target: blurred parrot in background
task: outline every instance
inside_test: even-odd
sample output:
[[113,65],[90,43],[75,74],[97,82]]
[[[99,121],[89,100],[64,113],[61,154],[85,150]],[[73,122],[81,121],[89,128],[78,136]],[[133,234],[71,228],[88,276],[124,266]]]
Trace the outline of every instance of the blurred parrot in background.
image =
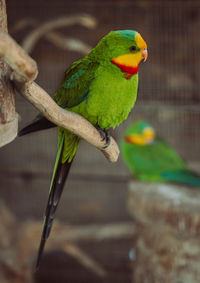
[[169,182],[180,183],[191,186],[200,187],[200,176],[190,170],[174,149],[169,146],[165,141],[156,136],[155,129],[147,123],[143,121],[137,121],[127,128],[124,135],[123,139],[120,144],[123,158],[126,164],[135,177],[136,178],[142,181],[153,182]]
[[[78,113],[84,117],[97,127],[108,146],[109,142],[109,138],[108,129],[114,128],[127,118],[136,101],[138,85],[138,77],[139,63],[143,60],[147,60],[147,44],[138,32],[131,30],[120,30],[116,31],[112,31],[106,35],[88,55],[72,64],[67,70],[63,81],[60,87],[52,97],[60,107]],[[80,142],[80,138],[67,130],[58,126],[58,151],[51,180],[49,196],[45,214],[43,230],[36,265],[38,268],[46,240],[50,233],[53,220],[56,209],[63,190],[64,184],[74,157]],[[44,117],[40,117],[30,125],[26,127],[19,132],[19,136],[32,132],[56,126]]]

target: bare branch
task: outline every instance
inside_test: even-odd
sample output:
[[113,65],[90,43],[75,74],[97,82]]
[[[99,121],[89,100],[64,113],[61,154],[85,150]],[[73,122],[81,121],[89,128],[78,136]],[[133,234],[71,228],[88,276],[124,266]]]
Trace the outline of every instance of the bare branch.
[[90,256],[84,252],[76,245],[71,243],[68,243],[64,245],[63,249],[64,251],[72,256],[84,266],[89,269],[93,272],[100,277],[106,277],[107,273],[99,263]]
[[5,62],[11,67],[13,71],[11,79],[13,79],[19,82],[32,82],[37,76],[38,71],[37,70],[37,66],[34,60],[28,56],[26,52],[10,37],[7,33],[0,29],[0,55]]
[[28,27],[36,27],[37,25],[37,20],[34,18],[33,18],[27,17],[29,18],[24,18],[20,19],[10,27],[9,28],[9,33],[12,35],[21,31],[22,30],[23,30]]
[[[14,283],[25,282],[31,282],[32,269],[35,262],[35,257],[38,246],[38,242],[40,238],[42,222],[40,221],[27,220],[20,223],[16,220],[15,216],[1,200],[0,202],[0,213],[1,217],[0,226],[0,245],[1,249],[0,260],[0,274],[1,282],[10,282]],[[54,224],[53,229],[54,237],[50,237],[47,247],[47,251],[63,251],[76,259],[80,264],[89,269],[97,275],[101,277],[109,276],[109,270],[105,270],[105,264],[99,260],[94,258],[87,250],[87,254],[81,247],[84,240],[87,243],[93,242],[93,245],[98,245],[97,241],[116,240],[134,239],[136,235],[136,227],[134,222],[125,222],[111,223],[96,225],[85,225],[77,226],[65,225],[64,223],[57,220]],[[19,280],[20,276],[24,279]]]
[[92,49],[89,45],[78,39],[74,38],[69,38],[57,32],[50,32],[44,36],[49,40],[49,41],[60,49],[69,50],[80,52],[84,54],[88,54],[91,50]]
[[116,143],[112,137],[111,142],[109,146],[105,149],[105,141],[103,141],[99,133],[96,129],[91,123],[81,116],[77,114],[63,109],[59,107],[51,97],[40,87],[35,83],[30,83],[35,79],[37,75],[37,67],[35,61],[29,57],[21,47],[7,34],[0,30],[0,54],[3,58],[11,67],[13,71],[11,78],[14,80],[15,86],[19,92],[29,100],[45,117],[54,123],[62,127],[71,131],[75,134],[84,139],[89,143],[98,148],[102,151],[106,158],[111,162],[116,162],[118,158],[119,153],[119,149]]
[[72,242],[79,241],[97,241],[114,240],[122,238],[125,239],[130,238],[135,236],[136,232],[135,224],[131,221],[127,222],[121,222],[105,224],[93,224],[80,226],[75,226],[65,225],[57,220],[54,226],[54,234],[57,236],[49,240],[53,246],[66,241],[74,241]]
[[96,25],[96,19],[93,17],[89,15],[85,14],[81,14],[69,17],[71,16],[61,18],[54,20],[49,21],[38,27],[25,38],[22,44],[22,47],[29,53],[32,51],[36,43],[39,39],[55,29],[65,26],[70,26],[74,24],[79,24],[88,28],[94,28]]
[[[49,32],[42,35],[50,42],[57,47],[64,50],[70,50],[80,52],[85,55],[86,54],[87,54],[91,51],[92,47],[86,43],[78,39],[71,37],[67,37],[61,33],[59,32],[49,31]],[[35,29],[37,28],[39,30],[40,26],[36,20],[31,18],[25,18],[19,21],[14,25],[9,30],[11,34],[18,32],[29,26]],[[28,49],[30,48],[32,52],[33,48],[31,42],[29,46],[28,44]],[[24,39],[24,42],[31,36],[32,32]],[[26,44],[25,46],[21,46],[25,49],[24,50],[28,52],[28,50],[26,50]],[[35,46],[37,42],[33,41],[34,46]],[[89,27],[93,29],[94,26]],[[34,29],[34,32],[35,34],[35,30]],[[90,16],[87,17],[90,18]]]

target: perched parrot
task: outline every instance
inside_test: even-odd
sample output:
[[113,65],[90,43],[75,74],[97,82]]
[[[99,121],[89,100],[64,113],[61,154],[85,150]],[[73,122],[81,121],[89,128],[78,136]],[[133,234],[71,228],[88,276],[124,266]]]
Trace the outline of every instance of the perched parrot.
[[137,121],[127,128],[123,139],[120,144],[123,158],[126,164],[130,170],[136,178],[142,181],[155,182],[169,182],[180,183],[196,187],[200,186],[200,176],[190,170],[174,149],[169,146],[165,141],[156,136],[155,129],[147,123],[143,121]]
[[[63,81],[61,85],[54,95],[53,98],[60,107],[80,114],[96,126],[109,145],[109,140],[108,129],[114,128],[126,119],[134,105],[136,100],[138,84],[138,77],[139,63],[143,60],[147,60],[147,44],[138,32],[131,30],[120,30],[116,31],[112,31],[102,38],[97,45],[88,55],[72,64],[67,70]],[[80,138],[72,133],[58,126],[58,151],[50,185],[50,191],[45,215],[42,235],[36,265],[38,268],[46,240],[50,233],[53,220],[56,209],[63,190],[64,184],[74,157],[80,142]],[[56,126],[44,117],[41,117],[19,132],[19,136],[32,132]]]

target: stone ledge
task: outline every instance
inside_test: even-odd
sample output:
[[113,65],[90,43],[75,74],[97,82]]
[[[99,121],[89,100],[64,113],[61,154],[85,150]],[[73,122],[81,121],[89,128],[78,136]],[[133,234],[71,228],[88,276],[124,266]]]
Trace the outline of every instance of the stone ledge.
[[135,182],[131,182],[129,186],[129,190],[128,207],[129,211],[134,218],[140,222],[158,226],[163,226],[168,229],[172,231],[178,235],[182,237],[189,237],[200,236],[200,188],[192,188],[181,185],[154,183]]
[[16,138],[18,131],[18,115],[17,113],[15,119],[8,123],[4,124],[0,124],[0,147],[2,147],[11,142]]
[[188,283],[198,283],[200,276],[200,190],[183,186],[167,184],[132,182],[129,185],[128,209],[136,221],[135,259],[133,262],[133,283]]

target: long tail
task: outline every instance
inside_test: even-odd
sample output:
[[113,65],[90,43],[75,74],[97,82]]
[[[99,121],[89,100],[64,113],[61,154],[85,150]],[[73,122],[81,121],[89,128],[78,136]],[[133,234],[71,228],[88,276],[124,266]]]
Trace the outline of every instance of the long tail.
[[64,132],[61,138],[55,163],[52,177],[51,182],[48,201],[45,214],[44,219],[43,229],[40,243],[36,265],[36,270],[39,266],[41,258],[45,245],[47,239],[50,233],[55,213],[57,207],[64,187],[65,182],[69,172],[72,162],[67,162],[63,163],[61,162],[63,149],[64,139]]
[[49,120],[42,116],[42,117],[36,120],[32,123],[21,130],[19,131],[18,136],[21,136],[34,132],[47,129],[54,127],[56,127],[57,126],[53,123],[49,121]]
[[162,176],[165,180],[175,182],[182,183],[187,185],[196,187],[200,187],[200,176],[197,174],[189,170],[180,170],[178,171],[172,171],[163,173]]

